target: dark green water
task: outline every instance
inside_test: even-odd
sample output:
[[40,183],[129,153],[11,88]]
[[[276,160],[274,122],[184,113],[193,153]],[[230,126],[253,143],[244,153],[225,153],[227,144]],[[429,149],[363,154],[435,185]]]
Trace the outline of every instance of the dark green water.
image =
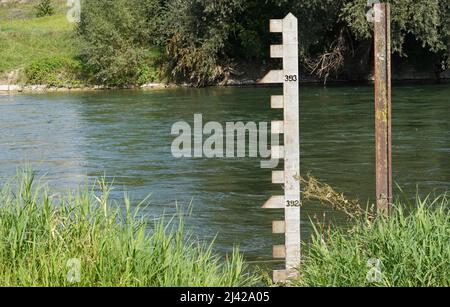
[[[0,177],[2,181],[15,174],[17,168],[28,161],[39,174],[47,173],[46,178],[54,189],[64,192],[105,174],[114,187],[113,197],[120,199],[126,190],[136,202],[151,193],[151,215],[174,211],[176,202],[186,205],[192,200],[194,205],[193,216],[189,221],[200,238],[209,240],[217,234],[217,246],[220,251],[229,251],[235,243],[253,259],[271,259],[271,245],[282,242],[282,236],[271,236],[271,220],[283,218],[281,212],[269,212],[259,208],[269,196],[282,193],[281,186],[271,185],[271,170],[260,168],[260,158],[218,159],[175,159],[171,154],[170,148],[173,138],[170,133],[172,124],[181,120],[193,122],[194,113],[202,113],[205,122],[209,120],[224,123],[228,121],[269,121],[282,118],[282,111],[269,109],[269,94],[280,94],[280,88],[254,88],[238,89],[209,88],[150,91],[128,91],[60,94],[0,95]],[[358,198],[365,203],[374,196],[374,152],[373,91],[370,86],[350,87],[301,87],[301,166],[303,174],[309,172],[353,198]],[[396,86],[393,93],[393,178],[411,197],[418,191],[422,194],[433,192],[440,193],[450,189],[450,85]],[[343,217],[318,204],[306,203],[302,210],[302,231],[305,238],[311,230],[309,217],[325,213],[339,224],[344,222]]]

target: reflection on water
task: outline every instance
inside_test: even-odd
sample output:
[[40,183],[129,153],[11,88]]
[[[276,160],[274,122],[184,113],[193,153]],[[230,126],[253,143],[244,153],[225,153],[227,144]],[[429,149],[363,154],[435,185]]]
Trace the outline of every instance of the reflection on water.
[[[282,193],[282,186],[271,184],[271,171],[260,167],[260,159],[252,158],[226,159],[176,159],[172,157],[170,149],[173,138],[170,133],[172,124],[178,121],[193,122],[194,113],[202,113],[204,122],[269,121],[282,118],[282,110],[270,110],[269,95],[280,94],[281,90],[276,88],[225,89],[221,88],[181,89],[142,92],[130,91],[0,96],[0,177],[2,181],[13,175],[22,164],[28,161],[39,174],[47,173],[46,177],[54,189],[64,192],[105,174],[114,187],[113,197],[120,199],[126,190],[136,202],[151,193],[151,215],[158,215],[164,212],[173,212],[176,203],[185,204],[194,203],[194,212],[190,222],[195,228],[195,234],[204,239],[210,239],[217,235],[218,250],[229,251],[235,243],[252,258],[271,259],[271,246],[282,241],[281,236],[271,236],[271,220],[283,218],[281,212],[264,211],[259,207],[272,195]],[[301,166],[303,174],[310,172],[353,198],[358,198],[365,202],[372,198],[374,191],[373,91],[371,87],[303,87],[301,93]],[[446,85],[402,86],[394,88],[393,125],[393,157],[394,179],[405,191],[414,195],[417,184],[421,193],[442,192],[450,188],[450,88],[447,84]],[[326,213],[340,223],[344,222],[343,217],[317,204],[307,203],[303,207],[302,226],[303,237],[307,237],[310,230],[310,217]]]

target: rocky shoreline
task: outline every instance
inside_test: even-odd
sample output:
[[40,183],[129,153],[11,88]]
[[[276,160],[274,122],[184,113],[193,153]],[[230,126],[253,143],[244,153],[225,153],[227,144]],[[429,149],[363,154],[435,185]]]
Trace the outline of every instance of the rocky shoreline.
[[44,85],[28,85],[6,84],[0,84],[0,93],[19,93],[52,92],[69,92],[92,91],[110,90],[129,89],[161,89],[181,87],[182,85],[169,84],[157,83],[152,83],[150,84],[146,84],[142,86],[124,87],[95,86],[66,87],[56,87]]
[[[140,86],[116,87],[94,85],[96,86],[77,86],[57,87],[45,85],[32,85],[10,84],[0,84],[0,93],[23,93],[70,92],[93,91],[116,90],[122,90],[126,89],[131,90],[149,90],[175,88],[183,88],[194,87],[190,84],[186,83],[179,84],[169,83],[150,83]],[[421,76],[422,78],[413,77],[393,78],[393,82],[412,83],[420,83],[441,82],[445,83],[450,82],[450,70],[444,74],[442,74],[440,79],[434,79]],[[266,87],[269,85],[263,85],[253,78],[243,78],[241,79],[228,79],[227,82],[215,85],[221,87],[252,87],[257,86]],[[329,80],[328,84],[340,84],[369,83],[373,83],[373,77],[370,77],[366,80],[353,81],[351,80]],[[305,79],[301,77],[300,84],[323,84],[323,80],[314,79],[310,77]]]

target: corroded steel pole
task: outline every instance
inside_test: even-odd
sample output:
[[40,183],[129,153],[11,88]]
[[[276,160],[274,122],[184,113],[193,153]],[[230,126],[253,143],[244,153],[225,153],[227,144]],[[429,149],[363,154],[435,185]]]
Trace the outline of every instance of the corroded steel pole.
[[392,123],[391,116],[391,37],[390,14],[390,5],[387,3],[377,3],[375,6],[375,25],[374,29],[375,49],[375,129],[376,151],[376,192],[377,208],[385,214],[388,214],[392,205],[392,158],[391,127]]

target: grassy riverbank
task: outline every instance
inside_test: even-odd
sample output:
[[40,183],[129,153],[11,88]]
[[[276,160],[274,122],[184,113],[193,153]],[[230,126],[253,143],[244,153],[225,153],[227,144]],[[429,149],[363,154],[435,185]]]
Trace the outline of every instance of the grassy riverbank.
[[57,57],[74,58],[77,54],[77,43],[73,36],[73,25],[69,24],[63,14],[38,18],[24,19],[4,20],[0,21],[0,25],[1,29],[0,36],[3,45],[0,51],[0,71],[6,71],[20,68],[24,68],[35,62],[52,57]]
[[302,277],[296,284],[303,286],[417,286],[450,286],[450,198],[444,195],[433,199],[429,197],[423,200],[417,199],[416,203],[408,205],[397,203],[390,219],[379,217],[374,220],[362,219],[357,221],[349,231],[337,228],[316,227],[312,243],[303,247],[303,261],[300,272]]
[[[49,191],[41,186],[35,186],[34,179],[29,171],[18,177],[17,188],[3,186],[0,196],[0,286],[247,286],[257,283],[257,278],[245,272],[246,268],[241,255],[236,252],[225,259],[213,254],[212,247],[201,244],[186,232],[182,218],[171,220],[158,220],[151,226],[144,217],[139,217],[139,209],[131,208],[129,200],[125,199],[122,208],[108,200],[108,190],[103,183],[102,193],[96,195],[88,190],[62,198],[51,196]],[[76,268],[77,261],[80,265],[80,282],[71,283],[77,278]]]
[[[93,80],[90,60],[82,59],[83,47],[83,41],[77,33],[76,29],[77,25],[68,21],[66,16],[68,8],[64,0],[55,0],[51,2],[55,11],[54,15],[41,17],[37,17],[36,5],[40,2],[36,0],[31,0],[26,3],[7,3],[0,4],[0,84],[27,85],[41,85],[54,88],[74,88],[98,85],[99,86],[108,85],[97,79]],[[119,85],[135,86],[157,81],[157,69],[153,61],[160,56],[159,48],[150,48],[147,53],[150,65],[141,68],[140,78],[133,84],[128,84],[117,81]],[[127,75],[127,71],[118,71],[117,76],[118,80]],[[112,50],[113,54],[118,50]]]
[[75,70],[81,63],[76,59],[79,54],[79,41],[75,38],[74,25],[68,22],[65,15],[65,1],[55,1],[56,15],[36,18],[35,6],[37,2],[32,2],[23,4],[19,3],[2,4],[0,18],[0,79],[3,84],[31,83],[36,84],[43,83],[52,85],[62,85],[66,83],[78,83],[73,75]]

